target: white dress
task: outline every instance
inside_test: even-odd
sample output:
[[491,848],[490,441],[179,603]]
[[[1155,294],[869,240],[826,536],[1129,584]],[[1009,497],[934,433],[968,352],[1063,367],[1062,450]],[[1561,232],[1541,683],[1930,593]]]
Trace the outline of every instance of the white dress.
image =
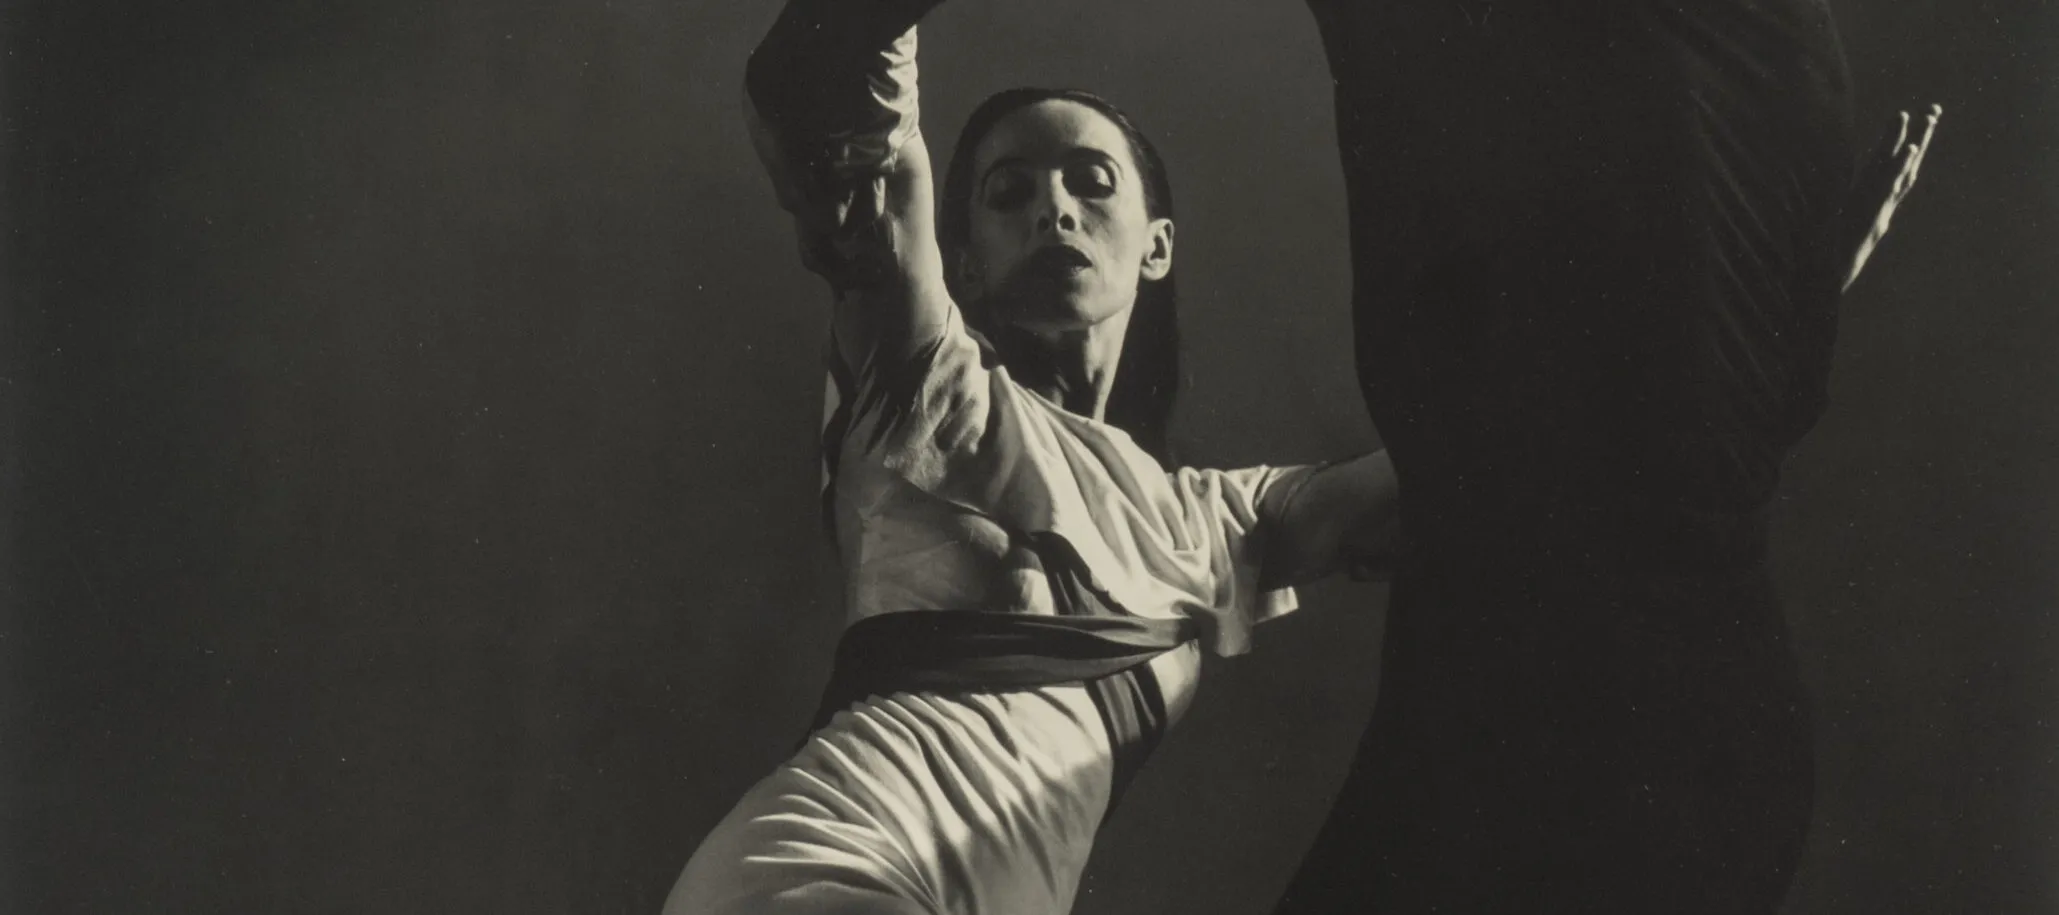
[[[953,312],[950,322],[904,367],[863,366],[855,375],[851,421],[838,453],[833,510],[846,576],[849,619],[913,609],[1054,613],[1046,576],[1011,540],[1011,532],[1055,531],[1078,551],[1098,588],[1139,617],[1193,617],[1214,654],[1242,653],[1255,623],[1294,608],[1292,590],[1260,590],[1253,532],[1264,491],[1305,468],[1165,471],[1120,430],[1064,411],[1014,383],[1004,368],[983,364],[981,348]],[[862,701],[813,734],[798,754],[750,790],[690,859],[665,907],[672,915],[734,913],[1063,913],[1070,909],[1095,833],[1111,800],[1112,747],[1086,686],[1071,684],[1000,692],[896,694]],[[1200,654],[1191,646],[1153,663],[1169,707],[1183,706],[1192,696]]]

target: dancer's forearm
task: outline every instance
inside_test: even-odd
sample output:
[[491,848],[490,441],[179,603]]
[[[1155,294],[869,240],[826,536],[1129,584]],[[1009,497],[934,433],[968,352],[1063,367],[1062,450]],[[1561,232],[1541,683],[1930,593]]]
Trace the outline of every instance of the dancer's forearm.
[[891,151],[876,148],[882,141],[893,147],[915,128],[916,89],[914,76],[915,26],[941,0],[790,0],[747,63],[745,86],[754,115],[798,153],[811,158],[828,157],[831,161],[810,161],[811,166],[831,165],[846,175],[867,165],[862,155],[870,151],[876,157]]
[[1305,583],[1340,572],[1351,572],[1355,578],[1377,577],[1391,565],[1398,539],[1398,489],[1393,467],[1385,450],[1315,469],[1268,491],[1261,502],[1261,522],[1266,528],[1264,554],[1265,576],[1269,581],[1288,585]]
[[827,279],[836,294],[835,336],[844,364],[856,366],[886,350],[905,349],[943,323],[949,306],[934,230],[934,192],[929,157],[919,132],[915,23],[940,0],[790,0],[748,64],[744,86],[752,139],[770,175],[782,207],[794,215],[805,267]]

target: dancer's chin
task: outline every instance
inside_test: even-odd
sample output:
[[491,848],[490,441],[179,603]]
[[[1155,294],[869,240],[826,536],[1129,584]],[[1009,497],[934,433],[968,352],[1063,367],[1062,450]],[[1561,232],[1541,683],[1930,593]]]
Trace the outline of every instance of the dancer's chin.
[[982,303],[983,310],[995,323],[1038,334],[1058,333],[1086,328],[1096,323],[1087,297],[1071,284],[1056,284],[1043,279],[1014,283],[989,295]]

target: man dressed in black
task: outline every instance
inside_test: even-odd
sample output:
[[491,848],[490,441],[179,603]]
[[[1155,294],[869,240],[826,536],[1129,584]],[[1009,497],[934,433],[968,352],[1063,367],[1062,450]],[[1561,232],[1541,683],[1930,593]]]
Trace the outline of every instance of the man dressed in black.
[[1399,473],[1404,535],[1413,548],[1394,579],[1378,706],[1347,783],[1278,912],[1771,913],[1789,884],[1811,815],[1811,733],[1795,660],[1766,567],[1767,510],[1784,456],[1821,413],[1840,289],[1852,264],[1854,220],[1841,212],[1855,183],[1847,66],[1823,0],[1580,0],[1485,3],[1474,0],[1310,0],[1329,54],[1350,209],[1358,363],[1363,392]]

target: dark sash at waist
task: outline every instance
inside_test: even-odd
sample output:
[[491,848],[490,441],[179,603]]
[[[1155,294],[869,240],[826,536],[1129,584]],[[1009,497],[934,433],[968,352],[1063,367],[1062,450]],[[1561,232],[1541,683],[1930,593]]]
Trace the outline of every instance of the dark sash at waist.
[[1029,539],[1045,566],[1056,605],[1064,616],[960,610],[915,610],[871,616],[847,628],[839,644],[834,669],[810,730],[820,730],[839,713],[871,697],[911,691],[992,692],[1084,682],[1108,731],[1115,760],[1110,808],[1160,738],[1166,725],[1166,707],[1147,662],[1200,636],[1199,626],[1190,618],[1143,618],[1123,613],[1107,595],[1089,585],[1083,562],[1060,537],[1044,533]]
[[1050,616],[969,611],[906,611],[873,616],[849,627],[838,647],[834,672],[813,726],[821,727],[837,712],[869,696],[908,691],[990,691],[1031,688],[1097,679],[1125,672],[1199,635],[1190,619],[1149,619],[1125,616]]

